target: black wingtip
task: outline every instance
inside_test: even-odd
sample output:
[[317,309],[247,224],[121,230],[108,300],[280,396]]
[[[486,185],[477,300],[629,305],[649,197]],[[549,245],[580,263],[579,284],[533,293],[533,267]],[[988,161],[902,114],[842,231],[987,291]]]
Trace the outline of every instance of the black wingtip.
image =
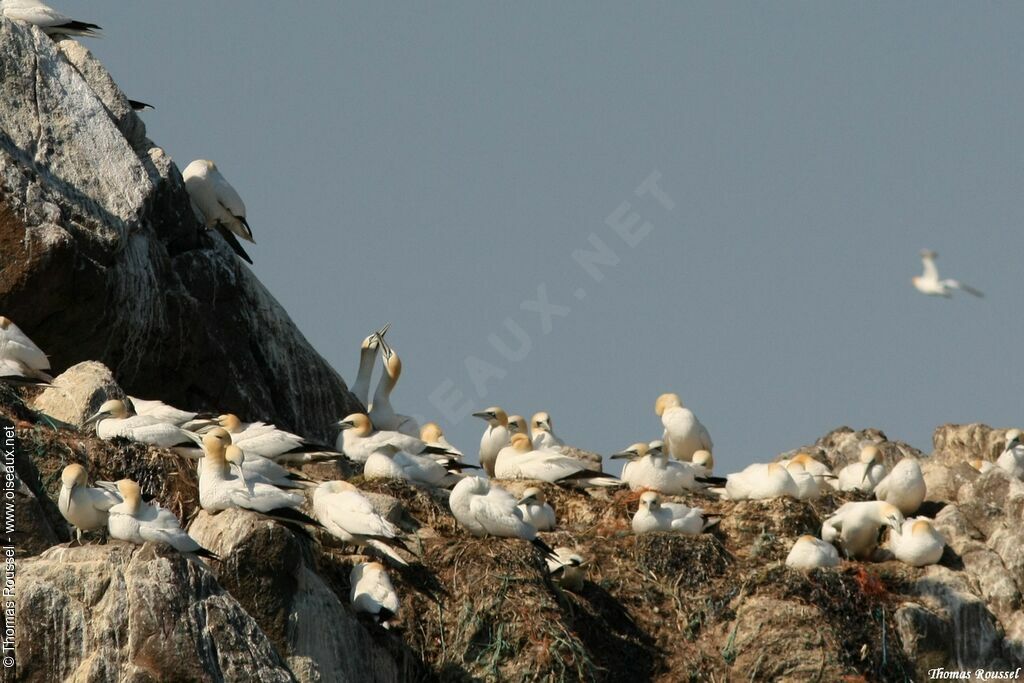
[[539,537],[535,537],[534,539],[529,542],[544,553],[546,556],[555,557],[554,551]]
[[144,102],[132,99],[128,99],[128,103],[134,111],[141,111],[147,109],[155,109],[154,106]]
[[251,265],[253,265],[253,261],[238,241],[234,234],[218,222],[215,227],[216,230],[238,256]]
[[96,24],[74,20],[52,28],[57,29],[65,29],[88,32],[101,31],[102,27]]
[[727,478],[723,477],[695,477],[696,481],[701,483],[706,484],[713,486],[724,486],[727,482]]
[[220,561],[221,558],[215,553],[204,548],[200,548],[193,553],[200,557]]
[[318,521],[295,509],[283,507],[271,510],[263,514],[283,521],[298,524],[303,524],[320,528],[324,526]]

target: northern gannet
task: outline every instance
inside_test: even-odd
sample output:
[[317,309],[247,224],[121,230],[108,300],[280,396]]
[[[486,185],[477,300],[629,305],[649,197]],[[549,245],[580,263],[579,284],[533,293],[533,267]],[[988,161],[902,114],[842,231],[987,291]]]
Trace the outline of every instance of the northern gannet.
[[1,0],[0,6],[3,16],[9,19],[24,22],[38,27],[48,35],[91,36],[98,36],[101,27],[95,24],[75,20],[51,8],[38,0]]
[[924,294],[948,298],[952,296],[953,290],[961,290],[977,297],[984,297],[983,293],[972,287],[953,279],[940,279],[938,271],[935,264],[936,252],[925,249],[920,252],[923,265],[923,275],[913,277],[912,282],[915,288]]
[[399,602],[397,594],[384,566],[377,562],[363,562],[355,565],[350,572],[350,600],[353,608],[356,612],[368,614],[374,617],[376,621],[386,628],[388,622],[398,614]]
[[714,458],[710,451],[704,450],[699,450],[693,453],[691,463],[701,475],[706,477],[713,475],[714,463]]
[[0,316],[0,360],[4,359],[18,361],[31,370],[45,372],[50,370],[49,360],[45,353],[12,321],[8,317]]
[[877,500],[885,501],[896,506],[904,516],[912,514],[918,510],[925,498],[927,490],[922,470],[916,459],[912,458],[903,458],[875,487],[874,492]]
[[869,559],[877,546],[879,531],[885,524],[898,531],[904,520],[903,514],[895,506],[883,501],[847,502],[822,523],[821,539],[840,546],[848,558]]
[[661,419],[665,430],[663,438],[669,455],[678,460],[690,462],[695,451],[702,450],[713,452],[713,443],[707,430],[692,412],[683,406],[677,394],[667,393],[658,397],[655,406],[655,412]]
[[81,542],[82,531],[92,531],[106,528],[110,508],[122,502],[122,498],[115,484],[108,482],[97,482],[95,487],[88,487],[87,474],[83,466],[78,464],[70,464],[62,470],[61,480],[62,484],[58,500],[58,508],[64,518],[75,527],[77,540]]
[[803,535],[796,540],[785,561],[786,565],[797,569],[808,570],[823,567],[834,567],[840,565],[840,560],[838,552],[832,544],[810,535]]
[[327,481],[320,484],[313,492],[312,508],[315,516],[329,533],[347,543],[362,546],[370,546],[401,565],[408,564],[390,545],[394,544],[401,545],[401,530],[376,512],[371,503],[356,487],[346,481]]
[[583,590],[586,574],[585,561],[581,555],[571,548],[565,547],[559,547],[554,549],[553,555],[546,558],[548,572],[552,579],[564,589],[579,593]]
[[787,471],[792,478],[797,488],[797,498],[800,500],[817,500],[821,495],[821,487],[816,477],[807,471],[802,462],[791,460],[785,467]]
[[463,456],[462,452],[453,446],[446,438],[443,431],[440,426],[433,422],[429,422],[424,424],[420,431],[420,440],[427,444],[428,450],[433,450],[441,453],[444,458],[453,458],[462,462]]
[[431,445],[416,437],[394,431],[382,430],[375,430],[369,417],[362,413],[353,413],[337,423],[341,431],[336,445],[347,457],[356,462],[365,463],[373,453],[381,451],[408,453],[414,455],[434,455],[443,456],[448,460],[458,460],[461,456],[461,452],[448,450],[442,445]]
[[381,479],[395,479],[435,487],[446,488],[461,479],[461,469],[475,467],[451,459],[445,462],[441,462],[432,457],[415,455],[402,452],[391,446],[381,446],[368,457],[363,468],[363,475],[366,480]]
[[111,399],[102,404],[97,412],[83,423],[83,428],[94,423],[96,435],[104,441],[119,437],[146,444],[164,448],[173,448],[195,449],[199,443],[199,436],[170,423],[161,421],[154,417],[130,414],[126,403],[118,399]]
[[133,480],[123,479],[117,482],[117,488],[124,501],[110,508],[108,526],[111,538],[141,545],[147,541],[169,545],[180,552],[193,554],[213,559],[219,559],[216,555],[201,546],[183,530],[177,517],[172,513],[156,504],[142,502],[140,486]]
[[787,467],[791,463],[799,463],[805,471],[811,474],[816,480],[822,492],[835,489],[833,482],[838,478],[832,472],[828,465],[823,463],[806,453],[801,452],[796,454],[793,458],[779,461],[779,464]]
[[976,470],[982,474],[986,473],[994,468],[995,466],[992,462],[982,459],[971,459],[967,462]]
[[415,437],[419,435],[420,428],[416,420],[409,416],[397,414],[391,404],[391,394],[401,376],[402,364],[399,355],[383,339],[379,337],[382,351],[382,361],[384,372],[377,385],[369,409],[368,416],[376,429],[395,431]]
[[310,441],[300,436],[278,428],[274,425],[260,422],[244,423],[233,413],[218,416],[217,420],[221,427],[231,434],[232,443],[242,448],[247,454],[262,456],[282,463],[299,463],[338,458],[342,453],[326,445]]
[[901,528],[894,528],[889,532],[888,547],[899,561],[915,567],[921,567],[938,563],[942,556],[945,545],[945,539],[933,526],[930,521],[924,518],[913,518],[903,522]]
[[570,485],[579,487],[616,486],[622,483],[619,479],[597,473],[589,469],[577,459],[551,452],[533,450],[528,437],[524,433],[511,436],[510,444],[501,450],[496,457],[494,468],[494,476],[499,479],[523,479],[543,481],[563,485]]
[[184,169],[182,176],[194,209],[208,229],[214,229],[224,238],[239,257],[252,264],[252,261],[235,237],[235,235],[255,244],[251,230],[247,222],[245,205],[237,192],[222,175],[214,162],[200,159],[192,162]]
[[508,417],[504,410],[495,406],[472,415],[486,421],[488,426],[485,430],[480,442],[479,459],[481,465],[489,476],[495,477],[495,464],[499,451],[510,444],[511,435],[508,428]]
[[588,469],[595,472],[602,472],[602,457],[598,454],[566,445],[553,431],[550,415],[546,412],[539,412],[533,415],[530,425],[532,434],[532,442],[534,450],[553,452],[578,460]]
[[34,370],[18,360],[0,358],[0,381],[16,386],[52,386],[53,377],[42,371]]
[[[236,446],[237,452],[232,462],[238,470],[240,479],[247,485],[257,483],[267,484],[281,488],[294,489],[301,489],[312,482],[303,475],[292,472],[273,460],[247,452]],[[221,440],[225,448],[232,446],[230,433],[221,428],[216,428],[206,433]],[[203,469],[199,467],[197,475],[201,478]],[[201,448],[197,454],[201,456],[204,452]]]
[[649,449],[648,443],[644,442],[638,442],[612,455],[610,459],[622,459],[626,460],[622,470],[620,478],[629,485],[631,479],[631,473],[635,463],[639,459],[644,457],[648,453]]
[[390,327],[390,322],[378,330],[365,338],[361,344],[359,363],[356,380],[351,388],[351,392],[360,402],[365,407],[369,408],[369,389],[375,362],[382,339]]
[[[1016,479],[1024,479],[1024,446],[1021,442],[1021,431],[1014,429],[1008,431],[1006,435],[1006,446],[1003,452],[996,461],[996,465]],[[979,468],[979,471],[986,471]]]
[[[622,479],[632,490],[648,489],[668,495],[676,495],[701,488],[698,484],[697,477],[701,477],[702,483],[725,483],[725,480],[713,480],[705,478],[691,463],[671,460],[664,451],[662,442],[656,440],[649,445],[637,444],[622,452],[612,455],[612,459],[627,459],[631,461],[623,468]],[[641,456],[641,449],[645,454]]]
[[518,502],[518,507],[522,513],[523,519],[540,531],[552,531],[556,525],[556,516],[552,507],[548,504],[543,490],[537,487],[529,487],[523,493]]
[[778,463],[754,463],[740,472],[728,475],[725,487],[728,498],[732,500],[759,500],[787,496],[799,498],[799,491],[797,485],[787,469]]
[[182,410],[158,400],[148,400],[128,395],[125,402],[131,413],[142,416],[147,416],[159,421],[174,424],[187,430],[194,431],[215,424],[212,414],[202,414],[195,412]]
[[849,464],[840,470],[838,476],[838,486],[840,491],[863,491],[869,493],[873,492],[874,488],[886,475],[881,452],[875,444],[868,444],[863,447],[860,453],[858,462]]
[[481,477],[469,476],[458,482],[452,490],[449,499],[449,505],[456,520],[475,537],[492,536],[523,539],[531,542],[547,555],[552,555],[552,550],[537,535],[537,529],[525,521],[516,499],[506,490]]
[[529,434],[527,424],[525,418],[520,415],[513,415],[508,417],[507,428],[510,436],[517,433]]
[[715,523],[707,518],[700,508],[692,508],[679,503],[662,503],[659,494],[653,491],[647,491],[641,495],[638,509],[632,519],[632,530],[637,534],[656,532],[675,532],[687,535],[698,535]]

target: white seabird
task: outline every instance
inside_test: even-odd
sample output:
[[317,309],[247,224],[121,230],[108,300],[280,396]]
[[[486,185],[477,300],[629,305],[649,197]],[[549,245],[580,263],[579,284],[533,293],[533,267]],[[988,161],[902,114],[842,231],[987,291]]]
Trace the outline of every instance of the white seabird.
[[631,473],[636,461],[645,456],[649,451],[649,445],[645,442],[638,442],[612,455],[610,459],[622,459],[626,460],[621,472],[620,479],[628,484],[631,482]]
[[510,444],[501,450],[496,457],[494,468],[494,476],[499,479],[525,479],[578,487],[617,486],[622,483],[619,479],[592,471],[577,459],[551,452],[533,450],[528,437],[524,433],[511,436]]
[[1,14],[8,19],[24,22],[38,27],[48,35],[91,36],[98,36],[101,27],[95,24],[75,20],[51,8],[38,0],[1,0],[0,5]]
[[365,463],[373,453],[383,451],[407,453],[413,455],[435,455],[444,457],[446,461],[457,460],[462,456],[458,451],[451,451],[438,444],[429,444],[418,438],[395,431],[383,430],[375,430],[369,417],[362,413],[353,413],[337,423],[341,430],[336,445],[348,458],[356,462]]
[[360,347],[360,356],[356,379],[351,388],[351,392],[360,402],[365,407],[369,408],[369,389],[373,370],[382,339],[390,327],[390,322],[364,339]]
[[208,229],[214,229],[224,238],[239,257],[252,264],[252,260],[241,246],[235,235],[255,244],[252,232],[247,222],[245,205],[238,193],[225,179],[213,161],[200,159],[192,162],[184,169],[182,176],[194,210]]
[[969,459],[968,464],[980,473],[984,474],[993,469],[995,466],[992,462],[982,459]]
[[409,416],[396,413],[391,403],[391,394],[400,378],[402,370],[402,362],[397,353],[380,337],[384,373],[378,382],[367,414],[376,429],[383,430],[395,431],[415,437],[419,435],[420,428],[416,420]]
[[401,544],[401,530],[376,512],[371,503],[356,487],[346,481],[327,481],[320,484],[313,492],[312,508],[315,516],[329,533],[341,540],[355,545],[372,547],[401,565],[408,564],[389,544]]
[[456,520],[474,536],[478,537],[491,536],[510,538],[518,538],[529,541],[549,556],[553,551],[537,535],[537,529],[525,520],[516,500],[508,491],[495,485],[482,477],[470,476],[459,481],[452,490],[449,499],[449,505]]
[[902,513],[893,505],[883,501],[846,502],[830,517],[823,522],[821,532],[822,539],[828,542],[840,545],[848,558],[869,559],[877,546],[879,530],[887,524],[897,531],[904,520]]
[[18,361],[31,370],[45,372],[50,370],[50,363],[46,354],[12,321],[8,317],[0,316],[0,360],[9,360]]
[[176,425],[150,416],[130,415],[127,405],[123,400],[111,399],[102,404],[97,412],[83,423],[83,428],[94,423],[96,435],[103,440],[110,440],[117,437],[122,437],[133,441],[163,448],[180,449],[195,449],[199,443],[199,436],[187,431]]
[[[1014,429],[1007,431],[1006,438],[1006,446],[1003,452],[996,461],[996,466],[1005,471],[1013,477],[1017,479],[1024,479],[1024,446],[1021,442],[1021,431]],[[979,468],[983,473],[985,470]]]
[[565,589],[578,593],[583,590],[586,576],[585,559],[573,549],[566,547],[559,547],[554,549],[553,555],[546,558],[546,563],[549,574],[555,582]]
[[248,454],[261,456],[282,463],[302,463],[339,458],[343,453],[326,445],[308,440],[298,435],[278,428],[274,425],[260,422],[244,423],[235,414],[227,413],[216,418],[221,427],[230,433],[232,442],[241,448]]
[[861,450],[858,462],[850,463],[838,472],[838,488],[842,491],[863,491],[869,493],[873,492],[878,483],[885,477],[886,473],[881,452],[875,444],[866,444]]
[[117,482],[117,488],[124,501],[109,509],[108,527],[111,538],[141,545],[147,541],[169,545],[180,552],[193,554],[213,559],[219,559],[215,554],[205,549],[182,529],[178,518],[171,512],[156,504],[142,502],[140,486],[132,480],[124,479]]
[[518,507],[522,513],[523,519],[540,531],[552,531],[556,525],[556,516],[554,510],[548,503],[542,489],[538,487],[529,487],[523,493],[518,502]]
[[481,465],[489,476],[495,477],[495,464],[499,451],[510,444],[511,435],[508,428],[508,418],[506,412],[499,407],[493,406],[483,411],[474,413],[472,415],[486,421],[488,425],[484,432],[480,442],[479,459]]
[[[691,463],[671,460],[665,452],[661,441],[656,441],[649,444],[635,444],[628,449],[610,456],[614,459],[629,459],[628,464],[624,466],[621,479],[633,490],[649,489],[668,495],[678,495],[687,491],[692,491],[702,488],[697,481],[698,476],[710,483]],[[725,483],[724,479],[718,483]]]
[[597,472],[602,472],[602,460],[601,455],[567,445],[553,431],[550,414],[542,411],[533,415],[530,424],[533,448],[538,451],[545,451],[557,453],[580,461],[587,469]]
[[691,462],[700,476],[710,477],[713,473],[714,465],[714,459],[711,452],[703,449],[694,452]]
[[702,450],[713,452],[713,443],[707,430],[692,411],[684,407],[677,394],[667,393],[658,397],[655,406],[655,413],[661,418],[664,428],[663,440],[670,455],[677,460],[690,462],[695,451]]
[[446,459],[453,458],[461,462],[463,458],[463,453],[449,442],[446,438],[442,429],[437,423],[431,422],[427,422],[421,427],[419,437],[427,446],[427,451],[433,451],[439,453],[441,458]]
[[675,532],[692,536],[698,535],[714,524],[716,520],[709,521],[701,508],[692,508],[680,503],[662,503],[659,494],[653,491],[647,491],[641,495],[638,509],[632,519],[632,530],[637,534],[656,532]]
[[799,498],[799,491],[796,483],[788,470],[778,463],[757,463],[750,465],[740,472],[728,475],[725,487],[728,498],[732,500],[757,500],[788,496],[795,498]]
[[818,499],[822,494],[821,487],[817,478],[806,470],[802,462],[794,460],[790,460],[785,466],[787,471],[794,481],[797,488],[797,499],[808,501]]
[[925,480],[920,466],[915,458],[905,458],[898,463],[893,468],[875,487],[874,493],[877,500],[883,500],[894,505],[906,516],[916,512],[924,500],[927,492]]
[[840,565],[840,557],[834,545],[810,535],[803,535],[797,539],[786,558],[785,564],[796,569],[808,570],[821,567],[834,567]]
[[788,467],[790,463],[799,463],[806,472],[810,473],[814,477],[823,493],[827,491],[835,489],[834,483],[837,479],[837,475],[834,474],[829,466],[823,463],[804,452],[799,452],[793,458],[779,461],[779,464]]
[[96,487],[89,487],[86,470],[79,464],[70,464],[62,470],[61,480],[62,484],[58,500],[58,508],[62,515],[76,530],[76,539],[81,542],[82,531],[92,531],[106,528],[110,508],[122,502],[122,498],[115,484],[108,482],[96,482]]
[[945,538],[935,529],[930,521],[924,518],[912,518],[903,522],[901,528],[893,528],[889,533],[888,546],[894,556],[903,563],[916,567],[921,567],[937,563],[941,559],[945,545]]
[[980,291],[954,279],[940,279],[938,271],[935,264],[936,252],[925,249],[920,252],[923,265],[923,275],[912,277],[912,283],[917,290],[928,295],[951,298],[953,290],[960,290],[979,298],[985,296]]
[[357,612],[371,615],[385,628],[390,620],[397,616],[399,609],[399,602],[397,594],[384,566],[377,562],[357,563],[350,572],[350,599],[353,609]]
[[190,431],[194,431],[215,424],[214,416],[207,414],[202,415],[198,412],[182,410],[158,400],[147,400],[132,396],[127,396],[126,404],[134,414],[149,417],[161,422],[171,423]]
[[507,418],[507,429],[510,436],[517,433],[529,434],[528,426],[524,417],[520,415],[512,415]]

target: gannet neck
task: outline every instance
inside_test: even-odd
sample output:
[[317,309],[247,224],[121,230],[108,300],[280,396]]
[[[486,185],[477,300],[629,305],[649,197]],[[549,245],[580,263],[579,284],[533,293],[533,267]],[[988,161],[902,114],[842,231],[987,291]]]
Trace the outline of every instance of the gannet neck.
[[682,407],[682,403],[677,394],[673,393],[665,393],[658,397],[655,404],[655,412],[658,417],[662,416],[667,409],[674,407]]
[[141,491],[140,487],[135,481],[128,479],[121,479],[116,485],[123,500],[123,504],[127,513],[133,516],[137,514],[141,505]]
[[361,403],[366,407],[369,397],[369,389],[372,378],[372,373],[377,352],[376,347],[372,348],[363,347],[360,351],[360,357],[356,380],[352,386],[352,392]]

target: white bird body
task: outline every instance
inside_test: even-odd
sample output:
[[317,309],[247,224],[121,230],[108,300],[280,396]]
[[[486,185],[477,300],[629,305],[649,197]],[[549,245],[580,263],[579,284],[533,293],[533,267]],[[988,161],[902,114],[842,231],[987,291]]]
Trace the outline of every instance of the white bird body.
[[209,229],[221,224],[232,233],[250,242],[254,242],[252,233],[246,221],[246,209],[244,203],[238,193],[223,176],[213,161],[199,159],[191,162],[182,173],[186,188],[194,207]]
[[886,473],[881,454],[877,447],[871,443],[862,448],[858,462],[850,463],[838,472],[838,488],[842,491],[863,491],[871,494],[879,482],[885,477]]
[[[147,400],[128,395],[128,400],[137,415],[149,417],[159,422],[170,423],[185,428],[202,426],[203,425],[188,424],[197,421],[199,413],[190,411],[182,410],[158,400]],[[203,423],[212,425],[212,421],[198,420]]]
[[925,480],[920,466],[914,458],[903,458],[875,487],[874,492],[877,500],[882,500],[894,505],[906,516],[916,512],[924,500],[927,492]]
[[[347,457],[356,462],[366,463],[373,454],[379,452],[402,452],[414,455],[423,455],[439,451],[417,437],[390,430],[375,430],[366,414],[356,413],[348,416],[338,423],[342,430],[338,438],[336,445]],[[456,455],[452,454],[438,453],[442,455]]]
[[889,533],[888,547],[896,558],[906,564],[916,567],[921,567],[937,563],[941,558],[944,550],[945,540],[942,536],[933,526],[929,520],[922,518],[915,518],[905,520],[899,530],[894,529]]
[[658,397],[655,408],[656,414],[660,416],[664,427],[663,439],[668,453],[677,460],[690,462],[695,451],[702,450],[713,452],[713,444],[708,431],[691,410],[682,406],[677,394],[664,394]]
[[528,438],[522,434],[512,436],[511,444],[498,452],[494,467],[494,476],[499,479],[523,479],[565,484],[572,483],[582,487],[597,486],[615,486],[621,484],[619,480],[593,472],[577,459],[546,451],[533,450]]
[[97,36],[101,27],[91,24],[74,20],[37,0],[1,0],[0,7],[3,16],[12,20],[22,21],[38,27],[48,35],[66,35]]
[[30,370],[46,372],[50,369],[50,364],[47,356],[14,322],[4,316],[0,316],[0,360],[7,360],[18,361]]
[[242,477],[246,483],[262,483],[284,488],[296,488],[300,486],[289,470],[273,460],[246,452],[243,448],[243,458],[240,466]]
[[137,544],[148,542],[164,543],[183,553],[208,553],[190,536],[183,530],[177,517],[171,512],[155,504],[142,502],[138,484],[129,480],[118,481],[118,488],[124,500],[110,509],[108,525],[110,536],[115,539]]
[[50,375],[42,371],[32,369],[24,363],[16,359],[6,358],[0,358],[0,380],[8,383],[17,385],[21,384],[30,385],[48,385],[53,379]]
[[312,508],[315,516],[329,533],[347,543],[371,546],[404,566],[408,563],[386,543],[401,536],[401,530],[376,512],[371,502],[355,486],[343,481],[328,481],[320,484],[313,492]]
[[530,487],[524,491],[523,495],[519,501],[518,506],[524,520],[533,526],[539,531],[549,531],[554,529],[556,525],[556,516],[554,510],[547,502],[541,489],[536,487]]
[[516,499],[507,491],[480,477],[470,476],[459,481],[452,490],[449,499],[449,505],[457,521],[473,535],[479,537],[490,536],[517,538],[532,541],[537,538],[537,529],[525,521]]
[[122,502],[122,497],[117,491],[115,485],[109,482],[97,482],[97,487],[88,487],[86,471],[80,464],[70,464],[62,471],[62,484],[58,500],[58,508],[64,518],[75,527],[79,540],[82,531],[92,531],[106,527],[110,508]]
[[794,468],[789,466],[797,464],[805,471],[814,477],[822,494],[835,488],[833,482],[837,480],[830,467],[805,453],[798,453],[791,459],[779,461],[779,464],[784,466],[792,472]]
[[547,412],[537,412],[531,420],[532,438],[531,440],[534,450],[555,453],[577,460],[587,469],[598,473],[602,472],[602,459],[600,455],[567,445],[554,433],[550,416]]
[[891,525],[894,529],[904,522],[903,514],[895,506],[883,501],[865,501],[863,502],[850,502],[843,505],[830,517],[823,522],[821,533],[822,540],[832,543],[840,541],[848,557],[860,559],[869,559],[877,544],[879,530],[885,525]]
[[386,621],[398,614],[399,602],[397,594],[384,566],[377,562],[357,563],[350,572],[350,599],[353,609],[357,612],[369,614],[377,617],[382,621]]
[[[1007,434],[1007,442],[1006,447],[1003,452],[996,461],[996,466],[1003,470],[1016,479],[1024,479],[1024,445],[1021,443],[1019,430],[1010,430]],[[978,469],[982,472],[988,471],[986,469],[982,469],[985,465],[981,465]]]
[[821,488],[818,481],[815,477],[798,466],[787,467],[787,471],[793,479],[797,489],[797,499],[808,501],[818,499],[821,495]]
[[834,567],[840,565],[840,558],[837,550],[832,544],[810,535],[804,535],[797,539],[786,558],[785,564],[796,569],[808,570],[823,567]]
[[397,414],[391,403],[391,394],[400,377],[402,369],[402,363],[397,353],[381,339],[383,354],[382,360],[384,372],[377,385],[369,409],[368,416],[375,429],[395,431],[415,437],[419,437],[420,425],[410,416]]
[[329,447],[311,442],[296,434],[278,428],[274,425],[260,422],[242,423],[236,415],[229,413],[218,417],[219,424],[230,434],[232,443],[240,448],[248,455],[260,456],[281,463],[303,463],[340,456],[340,452],[332,451]]
[[670,460],[661,449],[631,461],[622,473],[622,480],[626,482],[631,490],[649,489],[668,495],[677,495],[698,489],[694,476],[699,476],[697,470],[690,463]]
[[581,592],[584,586],[586,575],[583,558],[572,549],[567,547],[559,547],[554,549],[554,554],[545,558],[548,571],[559,585],[568,590],[575,592]]
[[796,483],[788,471],[778,463],[754,463],[740,472],[728,475],[725,489],[730,500],[758,500],[774,498],[784,496],[799,497],[799,491]]
[[460,476],[451,473],[442,465],[432,458],[400,452],[377,450],[370,454],[364,464],[363,475],[366,480],[381,479],[392,479],[403,480],[435,487],[445,487],[455,482]]
[[234,508],[239,508],[265,513],[282,508],[298,508],[304,501],[304,495],[284,491],[272,485],[260,482],[248,482],[229,473],[228,462],[240,465],[239,461],[244,459],[241,449],[234,445],[226,447],[227,433],[222,430],[215,430],[203,437],[204,456],[199,462],[199,501],[202,508],[212,512]]
[[198,437],[176,425],[147,415],[129,415],[126,404],[122,401],[114,399],[104,403],[98,412],[87,420],[85,424],[95,423],[96,435],[103,440],[110,440],[117,437],[122,437],[133,441],[163,448],[194,448],[198,446]]
[[632,530],[637,534],[656,532],[674,532],[694,536],[703,532],[707,525],[707,520],[701,508],[693,508],[677,503],[662,503],[657,493],[647,492],[641,495],[639,508],[632,518]]
[[923,269],[922,275],[913,277],[911,281],[917,290],[928,295],[950,298],[954,290],[961,290],[979,298],[984,296],[982,292],[955,279],[940,279],[935,263],[936,253],[929,250],[923,250],[921,254]]

